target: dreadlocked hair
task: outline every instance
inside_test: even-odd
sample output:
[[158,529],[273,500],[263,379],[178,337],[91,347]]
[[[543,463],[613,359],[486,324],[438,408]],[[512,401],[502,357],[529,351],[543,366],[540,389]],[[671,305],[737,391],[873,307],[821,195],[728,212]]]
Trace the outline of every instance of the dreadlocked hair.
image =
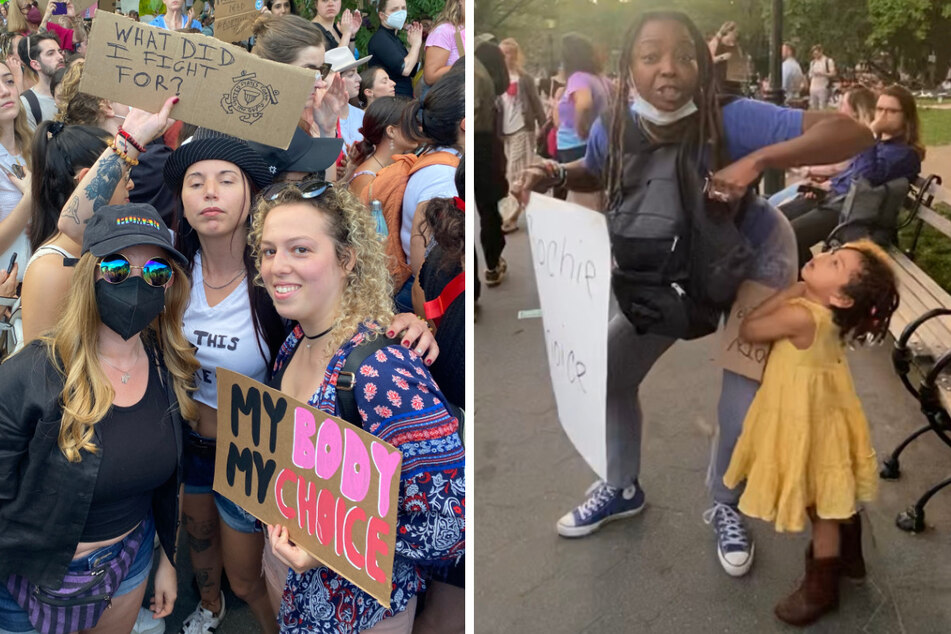
[[696,143],[699,153],[709,144],[714,164],[711,168],[715,170],[728,164],[721,116],[712,57],[703,35],[687,15],[678,11],[660,10],[642,12],[629,29],[624,40],[619,66],[618,93],[613,100],[609,134],[609,148],[605,187],[610,201],[614,201],[620,192],[624,155],[624,140],[628,119],[627,112],[632,85],[633,48],[644,25],[653,21],[673,21],[682,24],[688,31],[695,45],[695,51],[698,67],[698,82],[693,99],[699,110]]
[[852,305],[846,308],[831,307],[834,323],[840,328],[840,337],[843,342],[860,343],[876,343],[884,339],[887,333],[891,316],[897,308],[900,300],[894,272],[888,262],[888,257],[880,247],[868,239],[845,244],[840,248],[853,250],[861,255],[863,263],[862,270],[843,287],[842,293],[853,301]]

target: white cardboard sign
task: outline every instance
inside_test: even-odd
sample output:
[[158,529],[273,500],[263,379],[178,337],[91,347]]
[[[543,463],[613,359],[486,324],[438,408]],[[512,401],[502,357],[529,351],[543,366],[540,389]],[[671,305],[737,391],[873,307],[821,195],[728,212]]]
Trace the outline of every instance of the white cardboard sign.
[[602,478],[606,477],[607,462],[605,421],[607,364],[607,342],[610,295],[611,253],[606,221],[602,214],[584,207],[533,193],[526,212],[529,231],[532,258],[540,301],[551,380],[561,424],[572,443],[593,470]]

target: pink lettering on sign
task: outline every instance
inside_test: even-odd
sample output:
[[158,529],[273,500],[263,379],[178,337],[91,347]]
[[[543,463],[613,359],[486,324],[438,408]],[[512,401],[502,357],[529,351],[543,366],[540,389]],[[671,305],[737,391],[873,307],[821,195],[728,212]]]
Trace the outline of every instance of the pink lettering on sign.
[[343,496],[352,501],[359,503],[366,497],[370,484],[371,476],[370,459],[365,446],[358,435],[349,428],[344,429],[345,445],[340,489]]
[[315,464],[315,453],[314,444],[311,439],[316,431],[316,422],[312,413],[306,409],[298,407],[294,413],[294,427],[292,459],[294,465],[303,469],[313,469]]
[[315,471],[318,476],[324,479],[331,479],[340,466],[343,452],[343,441],[340,426],[333,420],[327,417],[321,425],[317,437],[316,448]]
[[391,487],[393,476],[401,460],[401,453],[397,450],[391,453],[382,445],[374,441],[371,445],[371,451],[374,463],[380,475],[379,482],[378,513],[381,517],[385,517],[389,511]]

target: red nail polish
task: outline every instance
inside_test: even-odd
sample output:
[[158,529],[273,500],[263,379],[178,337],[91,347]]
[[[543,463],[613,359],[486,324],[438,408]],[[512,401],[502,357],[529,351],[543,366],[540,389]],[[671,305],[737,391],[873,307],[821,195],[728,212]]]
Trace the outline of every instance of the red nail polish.
[[403,339],[402,344],[405,347],[409,347],[410,343],[410,341],[408,340],[404,340]]
[[173,104],[177,104],[180,100],[180,98],[179,97],[175,97],[173,100]]
[[427,366],[431,366],[433,362],[431,359],[427,359],[425,362],[425,363]]
[[392,338],[395,336],[395,332],[391,330],[386,332],[387,336],[387,337]]

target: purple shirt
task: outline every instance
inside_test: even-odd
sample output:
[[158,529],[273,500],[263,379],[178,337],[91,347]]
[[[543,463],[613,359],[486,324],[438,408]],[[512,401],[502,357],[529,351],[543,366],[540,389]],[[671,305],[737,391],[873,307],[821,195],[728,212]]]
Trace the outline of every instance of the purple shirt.
[[831,191],[838,195],[846,195],[854,179],[865,178],[874,187],[899,178],[905,178],[913,182],[919,173],[921,166],[920,158],[915,150],[900,139],[878,141],[871,147],[856,156],[845,170],[831,180]]
[[[722,116],[727,152],[731,161],[736,161],[762,148],[800,136],[802,132],[802,110],[782,108],[769,103],[747,99],[738,99],[723,106]],[[609,145],[607,133],[600,118],[594,125],[589,136],[584,159],[586,169],[593,174],[600,174],[606,163]]]
[[558,104],[559,126],[557,133],[557,148],[563,150],[581,146],[585,144],[585,140],[580,138],[575,129],[576,121],[575,106],[571,98],[575,92],[585,89],[591,91],[594,107],[594,113],[596,118],[605,110],[608,104],[610,93],[610,89],[606,79],[586,72],[575,72],[568,79],[564,93]]

